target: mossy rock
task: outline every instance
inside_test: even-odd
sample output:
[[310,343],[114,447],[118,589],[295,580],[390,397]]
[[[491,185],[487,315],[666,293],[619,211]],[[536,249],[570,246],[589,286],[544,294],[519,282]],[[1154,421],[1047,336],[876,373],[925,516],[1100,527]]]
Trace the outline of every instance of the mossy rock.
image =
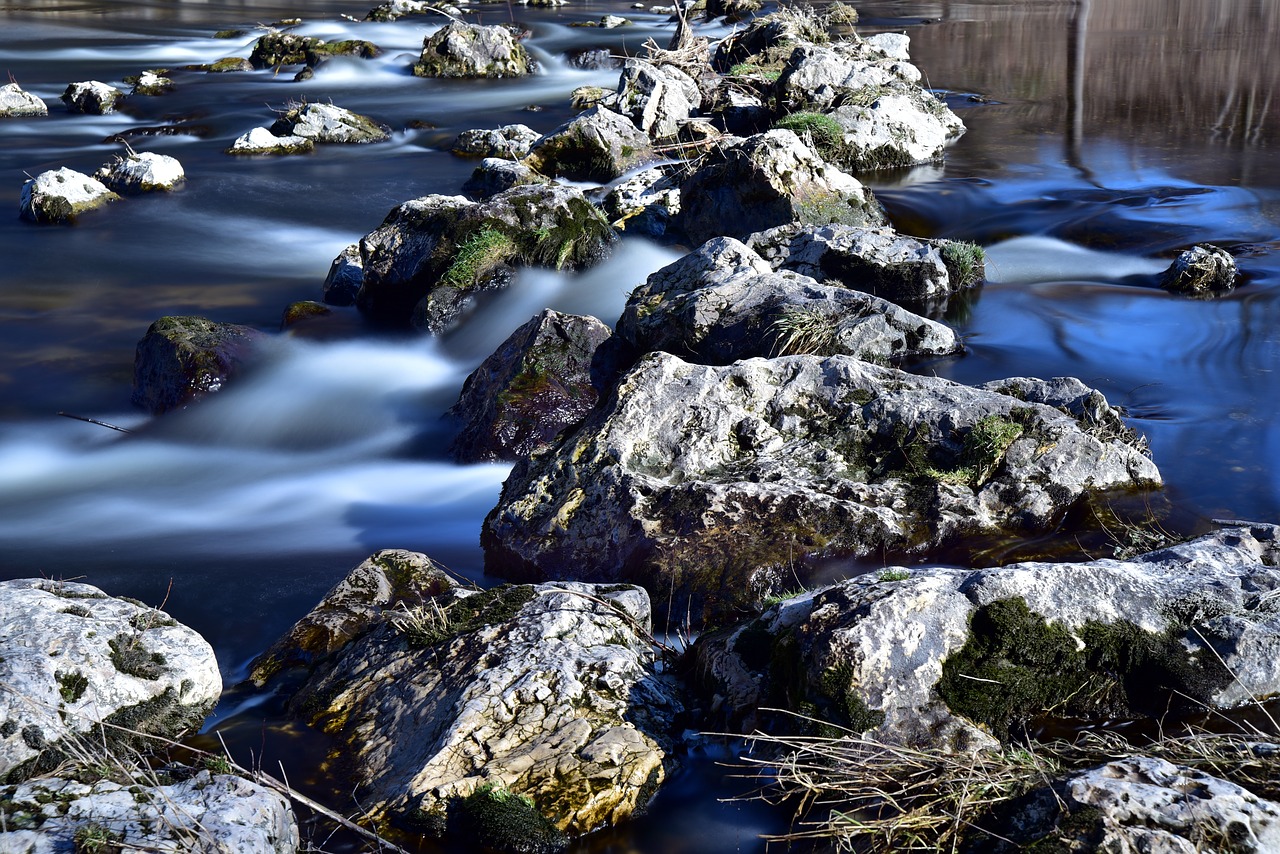
[[456,807],[458,834],[480,848],[522,854],[549,854],[563,850],[567,845],[568,839],[538,811],[531,798],[491,784],[483,784],[474,793],[460,801]]

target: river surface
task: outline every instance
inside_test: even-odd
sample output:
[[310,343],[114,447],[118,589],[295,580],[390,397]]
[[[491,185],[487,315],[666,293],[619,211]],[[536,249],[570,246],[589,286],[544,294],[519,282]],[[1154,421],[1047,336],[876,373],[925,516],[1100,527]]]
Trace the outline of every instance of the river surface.
[[[361,559],[383,546],[418,550],[483,583],[478,529],[507,472],[506,466],[457,466],[447,461],[439,416],[455,399],[465,375],[508,334],[544,306],[616,320],[629,290],[682,250],[628,239],[602,267],[574,277],[534,271],[444,341],[371,334],[351,311],[328,337],[280,336],[265,367],[206,402],[133,436],[58,416],[61,411],[135,428],[149,420],[129,405],[134,345],[157,317],[188,313],[275,330],[289,302],[317,298],[331,259],[402,201],[432,192],[456,193],[475,164],[447,152],[459,130],[520,122],[546,133],[570,116],[569,91],[582,84],[615,85],[616,72],[573,69],[565,56],[589,46],[637,54],[648,37],[665,43],[672,29],[666,15],[593,0],[553,9],[483,6],[480,22],[521,21],[544,71],[528,80],[453,83],[413,78],[406,69],[437,20],[353,23],[368,7],[349,1],[20,0],[0,3],[0,68],[51,105],[50,117],[0,121],[0,227],[0,576],[77,579],[163,607],[212,641],[229,686],[242,678],[246,664]],[[940,165],[867,176],[902,231],[977,241],[989,249],[988,284],[947,317],[966,337],[969,353],[918,368],[971,383],[1013,375],[1081,377],[1127,408],[1166,478],[1171,527],[1193,531],[1214,517],[1280,521],[1280,352],[1280,70],[1272,42],[1280,27],[1280,0],[1112,0],[1108,2],[895,2],[862,3],[860,32],[906,31],[929,86],[943,92],[970,128]],[[750,788],[699,757],[677,779],[650,818],[579,844],[580,851],[755,851],[760,831],[782,829],[779,816],[715,799]],[[147,127],[173,127],[177,134],[129,136],[135,148],[177,156],[189,178],[176,194],[130,199],[68,227],[38,227],[17,218],[23,175],[66,166],[89,174],[124,148],[107,137]],[[393,127],[393,141],[373,146],[329,146],[303,158],[234,158],[221,153],[235,138],[301,98],[333,101]],[[248,53],[256,34],[214,40],[213,32],[298,16],[305,35],[369,39],[385,49],[378,60],[335,59],[304,84],[270,71],[213,75],[182,67]],[[1229,248],[1243,271],[1243,287],[1215,302],[1180,299],[1155,288],[1155,277],[1181,249],[1203,241]],[[233,743],[293,762],[292,781],[310,781],[312,740],[251,703],[217,712]],[[69,81],[95,79],[122,86],[122,77],[155,67],[169,68],[177,90],[101,117],[68,114],[57,99]],[[623,13],[637,25],[610,31],[566,25]]]

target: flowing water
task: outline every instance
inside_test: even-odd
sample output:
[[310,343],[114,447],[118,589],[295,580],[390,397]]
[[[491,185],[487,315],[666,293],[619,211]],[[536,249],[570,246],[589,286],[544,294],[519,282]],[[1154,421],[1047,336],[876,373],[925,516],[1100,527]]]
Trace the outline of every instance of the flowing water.
[[[353,24],[366,7],[338,0],[256,3],[227,0],[21,0],[0,3],[0,68],[52,106],[49,118],[0,121],[0,233],[0,577],[75,578],[164,607],[212,641],[228,681],[364,556],[383,546],[417,549],[482,582],[479,522],[495,501],[507,467],[450,464],[439,420],[468,372],[509,333],[545,305],[615,320],[630,289],[680,249],[627,240],[604,266],[575,277],[532,271],[445,341],[371,334],[353,313],[325,338],[279,337],[264,367],[203,404],[130,436],[57,415],[62,411],[134,428],[148,420],[128,406],[134,346],[153,319],[190,313],[274,330],[288,302],[317,298],[330,260],[401,201],[431,192],[455,193],[475,165],[447,152],[459,130],[520,122],[546,133],[570,115],[568,92],[582,84],[614,85],[617,72],[573,69],[565,56],[590,46],[637,54],[647,38],[668,39],[667,16],[594,0],[552,10],[486,5],[480,22],[521,21],[544,71],[532,79],[490,82],[434,81],[412,78],[406,68],[437,21]],[[1128,408],[1164,473],[1175,523],[1189,531],[1211,518],[1280,519],[1277,346],[1280,341],[1280,160],[1277,156],[1280,80],[1270,41],[1280,29],[1280,0],[1125,0],[1065,2],[897,2],[861,3],[862,32],[905,31],[929,85],[945,92],[970,129],[942,164],[867,178],[904,232],[974,240],[988,247],[990,282],[948,318],[966,335],[969,354],[921,367],[968,383],[1015,375],[1078,376]],[[722,780],[710,757],[694,757],[646,820],[580,844],[591,851],[760,851],[757,832],[784,827],[776,815],[714,800],[748,786]],[[37,227],[16,217],[23,175],[65,166],[89,173],[123,149],[113,135],[183,161],[188,183],[174,195],[127,199],[70,227]],[[233,158],[221,153],[238,134],[273,121],[273,111],[299,99],[331,100],[393,127],[389,144],[324,147],[306,158]],[[386,52],[373,61],[335,59],[304,84],[270,71],[213,75],[183,67],[248,53],[255,34],[214,40],[215,31],[297,16],[306,35],[373,40]],[[280,724],[269,701],[234,694],[217,716],[235,744],[291,761],[293,781],[308,780],[315,737]],[[1200,241],[1223,245],[1237,255],[1245,284],[1216,302],[1166,296],[1154,278],[1177,251]],[[104,117],[72,115],[57,100],[71,80],[112,82],[154,67],[170,68],[177,90]],[[566,25],[625,13],[637,26],[607,31]]]

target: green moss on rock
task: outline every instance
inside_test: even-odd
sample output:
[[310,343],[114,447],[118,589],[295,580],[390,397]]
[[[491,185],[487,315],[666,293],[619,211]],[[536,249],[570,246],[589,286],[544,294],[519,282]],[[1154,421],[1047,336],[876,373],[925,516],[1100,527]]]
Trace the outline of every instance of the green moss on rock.
[[457,809],[460,831],[479,848],[513,852],[520,854],[545,854],[562,850],[567,846],[567,839],[536,807],[532,799],[491,784],[484,784],[458,803]]

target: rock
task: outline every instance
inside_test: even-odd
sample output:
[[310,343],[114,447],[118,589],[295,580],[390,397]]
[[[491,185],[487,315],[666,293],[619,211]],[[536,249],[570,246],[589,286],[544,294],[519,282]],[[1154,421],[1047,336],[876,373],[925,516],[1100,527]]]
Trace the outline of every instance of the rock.
[[600,28],[609,29],[633,25],[632,21],[624,17],[615,15],[606,14],[600,18],[598,25]]
[[323,303],[314,301],[298,301],[289,304],[282,314],[280,327],[282,331],[308,325],[323,318],[330,317],[334,314],[333,310]]
[[290,32],[273,31],[262,36],[256,42],[249,58],[250,64],[257,69],[277,68],[288,65],[305,64],[313,67],[331,56],[355,56],[368,59],[379,56],[382,52],[375,44],[360,40],[348,40],[329,42],[318,38],[301,36]]
[[1169,268],[1162,274],[1160,286],[1168,291],[1195,297],[1212,297],[1233,290],[1237,279],[1237,267],[1234,259],[1228,251],[1205,243],[1182,252]]
[[827,41],[826,27],[814,16],[793,13],[788,10],[754,18],[745,28],[729,35],[721,41],[714,52],[713,67],[722,74],[727,74],[736,66],[747,63],[760,67],[769,66],[781,67],[798,45]]
[[308,153],[314,150],[315,142],[309,138],[298,136],[276,136],[267,128],[256,128],[237,138],[232,145],[226,150],[226,154],[241,155],[284,155]]
[[484,200],[513,187],[531,184],[546,184],[549,180],[521,162],[498,158],[485,158],[461,188],[463,193],[471,199]]
[[391,0],[380,4],[369,11],[363,20],[385,22],[394,20],[409,15],[422,15],[434,13],[434,4],[420,0]]
[[412,66],[413,75],[424,77],[461,78],[497,78],[526,76],[534,70],[534,64],[525,48],[517,42],[511,31],[501,26],[478,26],[455,20],[425,39],[419,61]]
[[699,363],[722,364],[753,357],[807,353],[822,356],[844,354],[883,364],[921,355],[936,356],[962,352],[961,340],[951,328],[911,313],[885,300],[792,273],[773,271],[766,261],[742,243],[731,238],[717,238],[655,273],[631,293],[617,332],[641,353],[660,349]]
[[68,223],[83,213],[102,207],[111,202],[118,201],[120,197],[94,178],[64,167],[40,173],[37,177],[24,182],[21,193],[20,214],[22,218],[40,223]]
[[95,173],[95,177],[111,190],[122,195],[159,191],[171,191],[185,181],[185,173],[179,161],[172,157],[148,152],[138,152],[114,158],[112,162],[105,164]]
[[580,86],[571,91],[570,104],[576,110],[585,110],[602,105],[614,95],[613,91],[603,87],[593,86]]
[[352,143],[359,144],[385,141],[390,138],[388,129],[366,117],[330,104],[310,103],[291,108],[271,126],[270,131],[279,138],[300,137],[319,143]]
[[632,119],[639,129],[655,140],[665,140],[675,137],[682,123],[700,108],[702,97],[696,82],[681,70],[672,65],[656,66],[640,59],[628,59],[624,65],[617,90],[616,110]]
[[456,460],[463,463],[498,460],[515,460],[551,446],[561,432],[577,426],[594,407],[616,371],[615,347],[605,346],[613,332],[596,318],[567,315],[546,309],[517,330],[467,378],[457,403],[446,413],[464,423],[450,450]]
[[726,81],[725,85],[716,91],[713,95],[710,111],[712,115],[719,118],[729,132],[734,134],[753,135],[769,128],[769,113],[761,97],[742,91],[740,87]]
[[486,844],[510,850],[547,850],[565,835],[577,836],[620,821],[644,807],[666,775],[668,739],[679,702],[665,679],[656,675],[649,639],[649,599],[637,587],[568,584],[504,587],[486,591],[451,591],[382,610],[378,618],[329,654],[312,662],[307,680],[289,701],[289,709],[330,734],[339,745],[332,758],[353,774],[366,815],[379,827],[395,822],[420,832],[466,832],[472,840],[496,830],[490,822],[466,820],[482,807],[474,798],[516,802],[526,813],[523,832],[533,834],[531,822],[542,823],[541,841],[483,838]]
[[645,163],[657,159],[647,135],[641,131],[627,118],[603,106],[597,106],[587,110],[569,122],[555,129],[533,147],[526,163],[542,174],[577,181],[590,181],[604,184]]
[[172,91],[174,86],[172,79],[168,78],[163,71],[148,70],[126,80],[132,87],[130,94],[144,96],[156,96],[165,94]]
[[47,106],[43,100],[21,89],[17,83],[11,82],[0,87],[0,118],[45,116],[49,113]]
[[695,660],[706,690],[732,727],[755,728],[757,707],[813,708],[816,715],[890,741],[965,749],[1021,736],[1027,723],[1042,716],[1067,718],[1072,724],[1241,706],[1280,690],[1280,618],[1272,603],[1280,582],[1276,526],[1231,522],[1229,527],[1193,541],[1130,559],[1067,563],[1024,562],[994,569],[966,570],[942,567],[888,568],[784,601],[756,620],[700,642]]
[[1131,756],[1071,775],[1063,785],[1069,810],[1074,816],[1088,810],[1087,832],[1068,834],[1068,841],[1099,851],[1141,851],[1156,854],[1193,854],[1198,851],[1215,850],[1263,854],[1280,850],[1280,804],[1260,797],[1237,785],[1201,771],[1152,757]]
[[890,553],[922,554],[985,536],[1025,536],[1050,529],[1085,495],[1109,489],[1144,489],[1160,484],[1159,474],[1135,434],[1094,436],[1085,425],[1055,409],[934,377],[916,376],[843,356],[751,359],[725,367],[694,366],[663,352],[645,355],[574,435],[551,452],[517,463],[481,533],[487,574],[520,580],[560,578],[641,583],[655,595],[694,596],[714,619],[760,601],[773,586],[793,587],[812,561]]
[[178,783],[154,786],[155,771],[138,769],[138,783],[126,786],[106,779],[90,784],[73,779],[45,778],[0,788],[0,814],[7,832],[0,832],[0,850],[17,854],[114,851],[197,852],[234,851],[262,854],[292,854],[300,849],[300,835],[295,817],[285,797],[260,785],[235,776],[201,771]]
[[383,622],[386,614],[453,590],[457,586],[436,562],[423,554],[399,549],[385,549],[377,552],[361,563],[323,597],[315,607],[251,664],[250,678],[259,688],[284,670],[297,667],[313,667]]
[[453,143],[452,150],[456,154],[489,158],[501,158],[509,160],[520,160],[528,154],[531,148],[542,136],[523,124],[513,124],[490,130],[464,130]]
[[476,204],[461,196],[429,196],[403,203],[391,212],[380,227],[359,241],[363,277],[357,303],[363,311],[385,322],[411,325],[438,334],[452,327],[471,307],[478,294],[508,286],[516,265],[542,265],[559,269],[578,268],[601,258],[615,237],[607,222],[578,190],[558,184],[518,185]]
[[846,287],[870,293],[900,304],[916,306],[944,300],[963,289],[981,283],[985,277],[985,255],[974,245],[942,240],[923,240],[900,234],[890,228],[871,228],[828,225],[766,233],[753,240],[775,267],[791,270],[816,279],[835,279]]
[[162,318],[152,323],[136,347],[132,403],[155,415],[185,406],[221,389],[225,383],[241,372],[252,358],[254,347],[267,337],[263,333],[248,326],[210,321],[202,317],[175,316]]
[[112,113],[125,94],[118,89],[98,81],[84,81],[70,84],[60,98],[74,112],[103,115]]
[[117,746],[131,738],[105,723],[144,733],[173,738],[199,727],[221,694],[222,682],[213,650],[203,638],[160,611],[112,597],[87,584],[36,579],[0,582],[0,721],[0,777],[14,782],[57,766],[67,752],[77,752],[68,739],[80,737]]
[[204,66],[204,70],[209,73],[217,73],[246,72],[255,70],[253,63],[246,58],[240,57],[226,57]]
[[628,234],[656,238],[665,237],[669,231],[674,229],[674,221],[680,212],[680,190],[674,169],[658,167],[644,170],[611,187],[601,202],[601,208],[615,228]]
[[348,306],[355,305],[363,279],[363,262],[361,257],[359,244],[351,244],[344,249],[333,261],[323,286],[323,302],[335,306]]
[[887,58],[906,62],[910,58],[909,47],[911,38],[904,33],[880,33],[867,37],[863,40],[865,45],[877,51]]
[[882,225],[886,220],[878,202],[855,178],[824,162],[791,131],[776,129],[730,144],[704,158],[704,165],[682,183],[680,224],[694,245],[721,235],[743,239],[751,233],[790,223],[821,225],[832,223],[866,226]]

